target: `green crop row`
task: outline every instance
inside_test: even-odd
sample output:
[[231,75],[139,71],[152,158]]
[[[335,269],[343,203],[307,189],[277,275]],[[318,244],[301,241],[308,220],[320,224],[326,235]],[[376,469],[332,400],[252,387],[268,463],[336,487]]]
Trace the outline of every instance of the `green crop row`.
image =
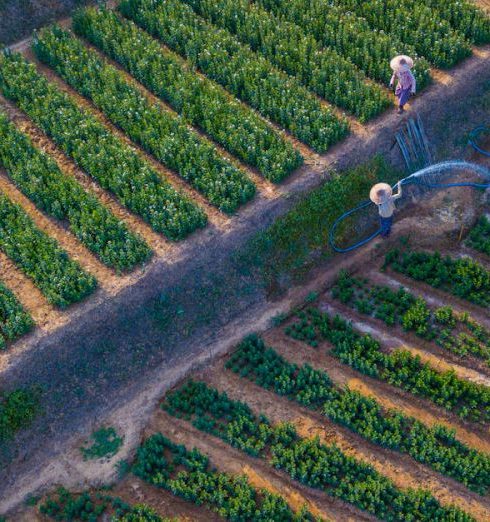
[[454,371],[437,371],[428,364],[422,362],[419,356],[414,356],[408,350],[398,349],[388,353],[383,352],[379,342],[370,335],[362,335],[354,330],[350,323],[337,316],[332,317],[316,308],[311,307],[298,313],[296,321],[286,328],[286,333],[296,339],[302,340],[316,347],[319,340],[326,340],[333,344],[333,349],[330,353],[344,363],[367,375],[387,382],[411,393],[428,399],[447,410],[453,411],[462,418],[477,422],[490,422],[490,391],[488,387],[458,378]]
[[490,457],[466,446],[457,440],[454,433],[441,425],[429,427],[400,411],[384,409],[374,398],[369,398],[346,387],[334,386],[325,371],[314,369],[307,364],[300,366],[289,362],[256,336],[252,336],[241,342],[226,364],[227,368],[262,387],[295,401],[314,410],[320,411],[334,422],[347,427],[373,443],[408,454],[418,461],[431,467],[435,470],[461,482],[472,490],[484,495],[490,489]]
[[155,486],[169,490],[174,494],[199,505],[205,505],[227,520],[236,521],[259,522],[280,520],[286,522],[311,522],[315,519],[304,509],[297,513],[292,511],[282,497],[272,494],[265,490],[258,490],[251,486],[245,476],[237,476],[219,472],[211,468],[208,458],[196,449],[188,450],[182,445],[175,444],[158,432],[148,438],[138,449],[135,463],[133,467],[133,473],[143,480]]
[[431,520],[473,520],[456,507],[442,507],[426,490],[400,490],[388,479],[376,471],[369,465],[347,456],[334,445],[326,446],[317,439],[303,439],[297,435],[292,425],[286,424],[272,426],[263,415],[255,416],[246,403],[230,400],[225,393],[221,393],[201,382],[190,382],[168,395],[163,406],[171,414],[183,416],[199,429],[219,437],[232,445],[259,457],[268,458],[273,466],[283,470],[294,479],[314,488],[322,490],[376,516],[382,520]]
[[214,146],[189,129],[183,120],[160,105],[152,102],[116,68],[100,58],[96,52],[88,48],[71,34],[57,26],[41,31],[34,40],[33,49],[40,60],[54,69],[64,80],[81,94],[89,98],[116,125],[125,131],[128,136],[168,167],[176,171],[213,204],[223,211],[231,213],[254,196],[255,187],[246,174],[220,155]]
[[471,48],[468,41],[460,34],[453,30],[449,22],[440,17],[436,11],[427,6],[425,2],[418,0],[403,2],[396,0],[374,0],[367,2],[363,0],[333,0],[329,3],[337,6],[346,11],[350,11],[366,20],[373,30],[382,31],[403,43],[414,47],[419,55],[425,57],[435,66],[445,68],[453,66],[471,54]]
[[0,165],[4,167],[18,188],[40,208],[51,216],[59,220],[67,220],[71,231],[86,247],[100,257],[105,264],[119,271],[130,270],[150,257],[151,251],[142,238],[128,230],[125,224],[117,219],[93,195],[86,192],[75,179],[62,173],[55,161],[42,151],[34,146],[29,138],[11,123],[4,114],[0,112]]
[[9,439],[19,430],[26,427],[32,422],[38,411],[39,404],[37,395],[33,391],[22,389],[19,389],[9,392],[0,391],[0,443]]
[[472,248],[478,251],[490,256],[490,221],[486,216],[482,216],[479,220],[477,224],[472,228],[466,240],[466,244]]
[[411,46],[401,43],[398,39],[379,31],[373,31],[367,21],[338,6],[327,5],[325,0],[267,0],[256,0],[257,4],[290,22],[300,25],[306,32],[310,34],[322,45],[336,49],[340,53],[348,58],[371,78],[384,84],[388,82],[393,72],[390,67],[389,58],[401,54],[407,54],[415,58],[414,70],[417,80],[417,89],[421,90],[431,82],[429,64],[424,58],[418,57],[415,49]]
[[[478,45],[490,43],[490,17],[482,10],[477,7],[472,1],[464,0],[424,0],[423,4],[433,9],[440,17],[449,22],[454,29],[465,36],[470,41]],[[402,4],[409,8],[415,7],[416,3],[420,3],[420,0],[408,0]]]
[[268,60],[254,52],[226,30],[218,28],[202,19],[188,6],[177,0],[168,0],[163,3],[156,3],[150,0],[126,0],[118,6],[123,15],[131,19],[191,62],[210,78],[220,84],[234,95],[256,109],[265,117],[279,124],[300,140],[322,154],[333,144],[344,138],[349,131],[347,121],[343,118],[336,117],[330,109],[322,106],[319,100],[293,78],[276,69]]
[[0,249],[30,278],[52,304],[62,308],[79,301],[94,291],[97,285],[95,278],[83,270],[78,263],[70,259],[65,251],[61,249],[56,241],[40,230],[36,226],[20,205],[14,204],[4,195],[0,192]]
[[26,312],[15,296],[1,281],[0,283],[0,350],[5,349],[8,342],[13,341],[30,331],[34,327],[34,322],[29,313]]
[[301,165],[303,160],[299,152],[269,125],[249,108],[232,98],[222,87],[199,75],[174,53],[164,48],[155,40],[130,21],[120,19],[116,14],[108,10],[87,9],[76,13],[73,20],[74,30],[109,55],[152,92],[167,102],[190,123],[200,127],[217,142],[221,144],[231,153],[246,163],[257,168],[268,179],[275,182],[280,181]]
[[207,221],[205,213],[188,198],[177,191],[131,148],[113,134],[90,112],[78,106],[72,98],[36,71],[35,66],[24,59],[20,54],[7,52],[0,57],[0,91],[8,98],[12,100],[69,156],[105,189],[113,193],[124,205],[147,221],[157,231],[162,232],[172,239],[181,239],[197,228],[205,226]]
[[[61,486],[55,495],[51,495],[38,507],[41,514],[59,522],[87,521],[92,522],[104,521],[109,522],[173,522],[169,519],[160,517],[153,509],[146,505],[138,505],[132,506],[118,498],[101,491],[97,491],[93,493],[85,492],[78,494],[71,493]],[[108,511],[113,512],[109,520]]]
[[285,72],[296,77],[305,85],[334,104],[347,110],[364,122],[378,115],[391,104],[388,94],[378,85],[368,82],[364,74],[350,61],[333,49],[323,49],[313,36],[307,34],[298,26],[272,15],[257,5],[245,0],[183,0],[199,14],[213,23],[234,33],[242,42],[247,44],[256,52],[260,53]]
[[467,313],[457,313],[449,306],[445,306],[434,309],[430,308],[426,300],[410,293],[402,287],[395,291],[386,286],[373,285],[366,279],[355,278],[342,271],[332,291],[333,297],[355,309],[359,312],[382,320],[388,326],[401,325],[405,331],[412,331],[418,336],[429,341],[433,341],[443,348],[462,357],[472,355],[484,359],[490,366],[490,332],[475,320]]
[[424,282],[435,288],[439,288],[461,298],[485,307],[490,306],[490,273],[481,264],[468,257],[454,259],[449,256],[444,257],[438,252],[433,253],[412,251],[401,251],[397,249],[393,249],[386,254],[384,267],[389,267],[413,279]]

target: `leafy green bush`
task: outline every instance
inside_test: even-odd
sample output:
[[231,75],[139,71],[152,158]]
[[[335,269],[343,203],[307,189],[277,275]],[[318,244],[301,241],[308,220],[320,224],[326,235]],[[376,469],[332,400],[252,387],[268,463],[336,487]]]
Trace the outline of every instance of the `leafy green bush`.
[[364,122],[378,115],[392,104],[388,94],[378,85],[368,82],[364,74],[353,63],[331,48],[322,48],[313,36],[307,34],[298,26],[272,15],[258,5],[247,0],[185,0],[197,13],[213,23],[234,33],[244,43],[249,44],[253,51],[260,53],[285,72],[296,77],[306,86],[339,107],[347,110]]
[[332,290],[333,297],[354,308],[361,313],[381,319],[388,325],[400,324],[406,331],[412,331],[425,340],[433,341],[446,350],[451,351],[462,357],[472,355],[483,359],[490,365],[490,332],[466,313],[457,313],[449,306],[445,306],[435,309],[431,309],[423,298],[415,296],[401,287],[395,292],[386,286],[373,285],[366,279],[354,278],[345,272],[341,272],[335,285]]
[[71,304],[80,301],[95,290],[97,282],[93,276],[85,272],[78,263],[70,259],[65,251],[61,249],[57,242],[39,229],[25,212],[20,205],[15,204],[0,192],[0,248],[34,283],[46,297],[49,302],[61,308],[65,308]]
[[[478,45],[485,44],[490,42],[490,18],[483,10],[478,8],[473,2],[466,0],[426,0],[422,3],[431,8],[440,17],[448,21],[455,30],[463,35],[472,42]],[[414,7],[421,0],[410,0],[403,4],[408,7]]]
[[487,255],[490,255],[490,222],[486,216],[482,216],[479,220],[477,224],[472,228],[467,238],[466,243],[469,246]]
[[19,189],[39,207],[57,220],[67,220],[71,231],[86,247],[99,256],[103,262],[119,271],[129,270],[148,259],[152,252],[141,237],[129,231],[125,224],[119,220],[97,200],[95,196],[86,192],[75,179],[62,173],[55,161],[42,151],[34,146],[28,137],[14,126],[0,111],[0,165],[3,165]]
[[75,31],[100,48],[125,68],[153,93],[166,101],[191,124],[199,126],[216,141],[243,161],[257,168],[268,179],[274,182],[280,181],[302,164],[301,154],[270,126],[250,109],[232,98],[219,86],[198,74],[171,51],[165,49],[155,40],[131,22],[122,20],[114,13],[108,10],[86,9],[75,14],[73,24]]
[[205,213],[188,198],[177,191],[131,148],[106,128],[91,112],[79,107],[71,97],[36,71],[36,67],[25,60],[20,54],[8,52],[0,56],[0,90],[5,96],[13,101],[70,157],[105,189],[113,193],[124,205],[147,221],[156,231],[163,232],[171,239],[181,239],[197,228],[205,226],[207,221]]
[[142,146],[168,167],[175,170],[195,188],[206,196],[210,202],[225,212],[231,213],[254,196],[255,186],[245,173],[219,154],[216,148],[187,127],[184,121],[160,105],[153,103],[116,68],[100,58],[96,52],[90,49],[68,32],[56,25],[37,34],[33,44],[33,49],[39,59],[56,70],[60,76],[83,95],[88,96],[108,117],[113,123],[123,129],[129,137]]
[[30,315],[23,307],[12,292],[0,282],[0,350],[6,348],[7,342],[14,341],[31,330],[34,325],[34,321]]
[[[347,456],[334,445],[328,446],[321,444],[318,439],[301,439],[290,424],[271,426],[263,415],[256,417],[244,402],[230,400],[225,393],[221,393],[203,383],[190,382],[171,394],[171,412],[184,414],[193,420],[194,425],[204,431],[209,431],[208,425],[219,426],[213,434],[244,450],[260,438],[261,443],[257,456],[264,458],[270,454],[270,463],[275,467],[283,470],[293,478],[311,487],[320,489],[335,497],[338,497],[385,520],[435,520],[452,520],[455,516],[465,520],[473,519],[455,507],[444,508],[426,491],[401,491],[394,486],[391,481],[377,472],[370,466]],[[205,426],[201,426],[201,420],[205,420]]]
[[175,444],[158,432],[148,438],[138,450],[133,472],[140,478],[153,485],[169,490],[174,494],[199,505],[206,505],[225,519],[235,521],[240,520],[254,522],[274,520],[297,522],[310,522],[314,520],[311,514],[304,509],[294,514],[282,497],[270,493],[265,490],[258,490],[252,487],[245,476],[237,476],[212,470],[207,457],[200,453],[197,449],[187,450],[184,446]]
[[426,252],[406,251],[402,252],[398,249],[393,249],[386,254],[385,267],[389,266],[394,270],[416,280],[422,281],[432,286],[449,292],[456,296],[486,307],[490,306],[490,273],[481,264],[468,257],[454,259],[449,256],[444,257],[438,252],[432,253]]
[[39,400],[37,394],[31,390],[19,389],[9,392],[0,392],[0,442],[10,439],[17,431],[28,426],[32,421],[38,412],[39,408]]
[[453,66],[471,54],[471,47],[462,35],[453,30],[450,24],[438,15],[437,11],[430,8],[427,3],[419,0],[410,0],[406,2],[399,2],[395,0],[375,0],[368,2],[364,0],[332,0],[332,4],[354,13],[368,22],[372,29],[386,33],[403,43],[414,47],[419,55],[425,57],[435,66],[445,68]]
[[116,430],[112,427],[105,428],[103,427],[91,433],[92,446],[81,448],[81,450],[84,460],[97,459],[105,457],[109,458],[115,455],[119,450],[123,442],[121,437],[117,436]]
[[429,399],[437,405],[454,412],[462,418],[477,422],[490,422],[490,391],[488,387],[458,378],[454,371],[436,371],[428,364],[422,362],[419,356],[415,356],[406,350],[395,350],[389,353],[383,352],[379,342],[369,335],[362,335],[354,330],[351,324],[338,316],[332,317],[316,308],[312,307],[298,313],[296,321],[286,328],[285,332],[292,337],[316,346],[321,338],[333,343],[333,349],[330,353],[344,363],[365,374],[385,381],[416,395]]
[[168,0],[163,3],[156,3],[149,0],[129,0],[119,3],[119,10],[127,17],[131,19],[191,62],[210,78],[220,84],[237,97],[257,110],[264,116],[277,123],[318,152],[326,152],[329,146],[341,140],[348,132],[348,122],[343,118],[338,118],[328,107],[323,107],[318,99],[293,78],[279,71],[265,58],[255,53],[227,31],[216,27],[202,19],[188,6],[177,0]]
[[371,442],[408,454],[416,460],[429,466],[439,472],[452,477],[482,495],[487,493],[490,487],[490,457],[466,446],[457,440],[454,433],[443,426],[429,427],[399,411],[384,409],[375,399],[366,397],[348,387],[333,386],[327,373],[321,370],[315,370],[306,364],[301,366],[288,362],[258,337],[250,336],[241,342],[226,364],[227,368],[261,386],[310,408],[322,412],[334,422],[346,426]]
[[417,79],[417,87],[419,91],[431,82],[428,62],[423,58],[417,57],[417,53],[412,46],[401,43],[399,39],[380,31],[373,31],[366,20],[339,6],[330,5],[326,9],[325,0],[257,0],[258,4],[284,19],[301,26],[305,32],[310,34],[323,46],[333,48],[349,59],[370,77],[385,85],[393,73],[386,58],[400,54],[401,50],[406,54],[416,58],[414,69]]

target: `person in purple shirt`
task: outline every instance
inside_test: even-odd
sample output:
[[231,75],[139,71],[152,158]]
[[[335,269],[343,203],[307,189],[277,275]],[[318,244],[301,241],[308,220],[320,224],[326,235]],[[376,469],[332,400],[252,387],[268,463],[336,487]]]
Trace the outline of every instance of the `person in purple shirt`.
[[404,107],[411,95],[416,94],[416,80],[411,70],[413,66],[413,61],[408,57],[401,56],[392,60],[391,65],[394,71],[390,81],[390,88],[394,85],[395,80],[398,80],[395,91],[395,95],[398,99],[398,114],[402,114],[404,111]]

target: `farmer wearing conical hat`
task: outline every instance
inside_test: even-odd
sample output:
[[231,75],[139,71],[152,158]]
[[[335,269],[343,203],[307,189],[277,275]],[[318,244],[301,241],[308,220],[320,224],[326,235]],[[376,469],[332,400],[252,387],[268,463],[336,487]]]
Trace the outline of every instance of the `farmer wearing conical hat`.
[[404,111],[404,107],[411,95],[416,94],[416,80],[411,70],[414,64],[412,59],[409,56],[401,55],[391,59],[390,66],[394,72],[390,81],[390,87],[392,87],[396,79],[398,80],[395,91],[395,95],[398,99],[398,114],[402,114]]
[[397,182],[397,194],[393,194],[391,186],[386,183],[379,183],[373,186],[370,192],[370,198],[378,207],[380,222],[380,227],[381,229],[380,234],[383,238],[387,238],[390,234],[393,221],[393,214],[395,210],[395,206],[394,201],[400,198],[402,195],[401,181]]

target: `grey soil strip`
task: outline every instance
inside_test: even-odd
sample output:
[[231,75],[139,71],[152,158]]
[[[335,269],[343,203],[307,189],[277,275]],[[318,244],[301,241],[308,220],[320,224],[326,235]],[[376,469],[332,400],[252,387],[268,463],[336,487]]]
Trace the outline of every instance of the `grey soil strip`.
[[288,475],[269,465],[265,460],[254,458],[231,446],[217,438],[198,430],[186,421],[174,418],[162,411],[157,411],[153,419],[146,430],[147,436],[157,431],[162,433],[176,443],[183,444],[188,448],[196,448],[210,457],[211,463],[217,467],[219,471],[237,475],[246,475],[253,486],[267,489],[272,492],[281,494],[294,509],[299,509],[305,502],[312,512],[337,522],[352,520],[376,520],[368,515],[344,502],[334,498],[319,490],[313,489],[291,480]]
[[[319,436],[322,443],[337,445],[344,453],[372,466],[381,474],[393,481],[396,486],[402,489],[422,487],[429,490],[444,505],[455,504],[482,522],[490,518],[490,501],[468,490],[465,486],[454,480],[436,472],[417,462],[408,455],[383,448],[368,441],[355,433],[332,422],[327,417],[300,406],[296,403],[258,386],[245,379],[239,379],[237,375],[225,369],[222,364],[216,364],[207,371],[203,372],[204,380],[221,391],[225,391],[232,399],[246,402],[256,414],[262,413],[274,424],[285,422],[293,423],[300,436],[308,438]],[[201,375],[191,377],[199,380]]]
[[490,453],[490,436],[488,428],[461,420],[457,416],[438,408],[427,400],[422,399],[382,381],[364,375],[341,363],[335,358],[327,353],[329,348],[327,343],[320,344],[318,348],[312,348],[302,342],[290,338],[278,330],[271,330],[264,335],[265,342],[290,361],[300,365],[308,364],[315,368],[326,371],[334,384],[341,386],[347,386],[367,396],[375,398],[384,408],[403,411],[406,415],[411,416],[430,426],[441,424],[455,430],[457,439],[469,446],[486,453]]

